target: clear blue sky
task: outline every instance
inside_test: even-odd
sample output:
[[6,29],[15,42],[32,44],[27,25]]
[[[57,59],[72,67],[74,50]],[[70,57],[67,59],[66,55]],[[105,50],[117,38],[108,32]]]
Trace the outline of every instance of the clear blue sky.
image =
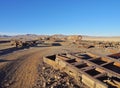
[[32,34],[79,34],[86,35],[105,36],[120,36],[120,0],[0,0],[0,33],[3,34],[27,34],[25,33]]

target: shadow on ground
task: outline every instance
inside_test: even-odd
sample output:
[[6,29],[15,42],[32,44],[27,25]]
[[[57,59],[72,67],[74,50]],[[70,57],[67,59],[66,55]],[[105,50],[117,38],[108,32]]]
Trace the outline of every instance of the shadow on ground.
[[0,59],[0,63],[3,62],[10,62],[15,60],[10,60]]
[[11,48],[9,48],[0,50],[0,56],[3,55],[11,53],[15,51],[20,50],[27,48],[28,49],[30,47],[23,47],[19,48],[13,47]]

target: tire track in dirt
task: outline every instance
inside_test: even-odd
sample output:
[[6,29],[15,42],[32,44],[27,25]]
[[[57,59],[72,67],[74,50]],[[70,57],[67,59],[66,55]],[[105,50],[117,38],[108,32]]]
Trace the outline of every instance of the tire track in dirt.
[[[63,47],[48,47],[46,48],[37,48],[29,49],[25,51],[20,51],[20,52],[18,51],[9,55],[5,56],[6,60],[7,58],[8,60],[10,55],[10,60],[13,59],[15,60],[11,62],[4,65],[0,72],[0,87],[3,88],[31,88],[35,85],[38,75],[38,68],[41,60],[42,61],[43,56],[57,53],[69,51],[67,48]],[[77,50],[75,49],[74,49],[75,51]]]
[[36,79],[38,74],[37,73],[37,68],[41,57],[46,54],[47,50],[50,52],[51,49],[50,48],[48,49],[44,49],[38,50],[32,53],[25,55],[24,55],[20,57],[15,61],[11,63],[6,65],[1,71],[1,75],[3,75],[1,81],[0,79],[1,85],[1,87],[4,88],[32,88],[33,84],[34,86],[35,79]]

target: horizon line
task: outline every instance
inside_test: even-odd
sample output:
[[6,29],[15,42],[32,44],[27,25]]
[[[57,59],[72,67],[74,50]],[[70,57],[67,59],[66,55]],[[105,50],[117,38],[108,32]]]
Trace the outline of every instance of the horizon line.
[[108,35],[96,35],[82,34],[55,34],[57,33],[51,34],[44,34],[40,33],[42,34],[32,33],[4,33],[0,32],[0,35],[5,36],[3,35],[10,36],[14,36],[27,35],[39,35],[37,36],[42,35],[51,35],[49,36],[54,35],[79,35],[84,36],[97,37],[120,37],[120,35],[110,35],[112,36]]

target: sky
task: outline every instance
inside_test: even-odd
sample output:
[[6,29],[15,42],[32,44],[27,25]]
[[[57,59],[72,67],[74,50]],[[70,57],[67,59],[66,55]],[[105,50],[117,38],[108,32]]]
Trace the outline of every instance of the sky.
[[62,34],[71,35],[78,34],[82,35],[101,36],[120,36],[120,0],[0,0],[0,34],[16,35],[17,34],[50,34],[48,35],[55,34]]

